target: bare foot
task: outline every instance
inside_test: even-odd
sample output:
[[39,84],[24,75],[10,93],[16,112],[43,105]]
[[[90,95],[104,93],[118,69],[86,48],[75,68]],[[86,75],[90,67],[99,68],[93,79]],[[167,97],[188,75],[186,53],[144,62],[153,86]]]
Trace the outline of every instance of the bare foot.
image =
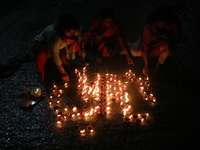
[[62,79],[64,81],[70,81],[68,74],[67,76],[63,76]]
[[96,61],[98,62],[102,62],[102,58],[100,57],[101,58],[97,58]]

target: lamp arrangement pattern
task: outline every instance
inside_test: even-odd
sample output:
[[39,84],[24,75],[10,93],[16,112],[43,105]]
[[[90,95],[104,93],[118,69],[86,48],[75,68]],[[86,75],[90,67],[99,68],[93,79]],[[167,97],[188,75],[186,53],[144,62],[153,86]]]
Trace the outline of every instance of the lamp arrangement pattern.
[[[56,83],[53,83],[52,85],[50,97],[48,100],[49,107],[53,109],[55,113],[56,117],[56,123],[58,127],[62,127],[64,125],[65,121],[69,119],[74,120],[84,120],[89,123],[94,118],[98,115],[103,115],[107,118],[116,114],[116,112],[112,107],[113,104],[118,105],[120,110],[116,111],[122,116],[123,122],[130,122],[139,124],[143,124],[149,117],[149,113],[135,114],[133,112],[132,106],[130,102],[130,98],[128,90],[132,83],[136,83],[137,85],[138,91],[144,100],[148,100],[152,106],[155,104],[156,100],[155,94],[152,90],[148,77],[145,78],[141,77],[136,77],[135,73],[130,70],[123,74],[124,75],[106,74],[94,73],[92,77],[89,78],[94,81],[88,80],[87,70],[85,66],[81,71],[75,68],[75,74],[77,78],[77,89],[76,94],[80,97],[80,101],[85,104],[82,108],[79,108],[75,105],[68,106],[63,103],[64,96],[63,95],[65,91],[68,87],[68,82],[62,82],[60,86]],[[87,125],[86,127],[82,126],[79,127],[78,130],[80,134],[93,133],[95,128],[91,125]]]

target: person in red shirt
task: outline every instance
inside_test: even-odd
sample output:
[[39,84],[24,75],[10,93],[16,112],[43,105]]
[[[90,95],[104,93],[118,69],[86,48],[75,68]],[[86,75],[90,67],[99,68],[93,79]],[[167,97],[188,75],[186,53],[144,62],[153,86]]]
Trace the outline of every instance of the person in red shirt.
[[147,18],[143,28],[143,33],[141,38],[133,44],[131,50],[130,50],[133,56],[142,56],[144,61],[144,66],[142,70],[142,73],[147,76],[148,76],[149,65],[149,61],[153,58],[158,58],[158,60],[154,68],[151,72],[155,74],[161,73],[160,71],[168,56],[172,55],[172,52],[176,49],[177,45],[181,40],[182,36],[182,30],[179,18],[177,16],[171,8],[165,5],[163,5],[156,8],[155,9],[152,14],[150,14]]
[[51,56],[52,59],[54,63],[57,67],[61,74],[62,80],[69,81],[69,77],[67,72],[66,71],[63,66],[63,64],[68,65],[70,65],[67,59],[71,59],[71,60],[75,59],[75,54],[78,50],[79,52],[80,46],[78,40],[80,34],[79,29],[80,27],[78,22],[76,18],[70,14],[62,14],[58,20],[54,23],[49,25],[41,32],[34,38],[33,53],[35,58],[35,62],[37,70],[41,77],[40,81],[44,83],[44,75],[45,73],[44,66],[46,62],[47,57]]
[[148,69],[149,59],[153,58],[158,56],[158,61],[155,67],[154,74],[160,73],[159,72],[160,67],[164,64],[169,55],[171,55],[174,49],[175,50],[177,46],[177,44],[181,41],[182,35],[182,31],[180,21],[179,19],[173,11],[172,9],[167,6],[161,6],[157,8],[156,8],[154,12],[148,17],[143,29],[143,35],[141,44],[143,53],[143,57],[145,62],[145,65],[143,69],[143,73],[147,75],[148,73]]
[[[122,50],[124,50],[128,52],[129,55],[130,53],[128,47],[123,35],[122,30],[119,25],[114,18],[112,10],[110,8],[106,7],[107,8],[103,8],[99,13],[97,13],[95,17],[92,21],[89,28],[84,31],[83,34],[83,38],[81,42],[82,47],[85,47],[86,50],[96,52],[98,56],[96,60],[101,62],[103,57],[108,57],[112,56],[116,54],[115,47],[115,45],[117,41],[120,43]],[[132,63],[130,58],[128,56],[128,63],[130,64]]]

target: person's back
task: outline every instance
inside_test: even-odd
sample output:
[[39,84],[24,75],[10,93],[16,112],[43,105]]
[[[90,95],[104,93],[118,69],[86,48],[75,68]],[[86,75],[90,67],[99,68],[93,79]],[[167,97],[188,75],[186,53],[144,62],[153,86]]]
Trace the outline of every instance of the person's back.
[[37,35],[35,36],[34,41],[44,42],[45,43],[49,43],[50,38],[53,36],[57,36],[57,34],[54,28],[53,24],[52,24],[48,26],[44,29],[44,30]]

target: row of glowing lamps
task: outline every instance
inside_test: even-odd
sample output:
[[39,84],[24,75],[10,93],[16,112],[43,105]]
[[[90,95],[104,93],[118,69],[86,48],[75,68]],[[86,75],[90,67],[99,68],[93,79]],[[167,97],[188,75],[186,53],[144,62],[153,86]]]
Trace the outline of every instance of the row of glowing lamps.
[[[142,124],[149,117],[149,113],[141,114],[131,114],[131,106],[129,102],[128,85],[134,82],[138,83],[139,87],[139,92],[142,96],[144,100],[149,100],[153,106],[156,101],[156,97],[155,97],[150,84],[148,77],[145,78],[141,77],[136,78],[135,74],[130,70],[123,75],[121,80],[119,76],[112,74],[104,74],[94,73],[94,81],[88,81],[86,66],[80,71],[75,68],[75,73],[77,77],[78,81],[77,88],[77,95],[79,95],[84,103],[92,106],[83,106],[83,108],[78,108],[77,106],[73,105],[70,107],[64,104],[62,99],[64,98],[63,93],[64,95],[64,89],[68,88],[68,82],[62,82],[61,86],[54,82],[52,85],[50,97],[48,101],[49,107],[53,109],[56,116],[57,123],[56,123],[58,127],[62,127],[64,122],[70,118],[74,121],[79,119],[83,119],[88,122],[92,121],[96,115],[100,114],[105,115],[108,119],[112,112],[112,107],[111,107],[113,103],[118,103],[121,109],[121,113],[125,122],[134,122],[138,124]],[[81,134],[92,133],[94,130],[92,125],[90,125],[85,127],[81,125],[78,129]]]

